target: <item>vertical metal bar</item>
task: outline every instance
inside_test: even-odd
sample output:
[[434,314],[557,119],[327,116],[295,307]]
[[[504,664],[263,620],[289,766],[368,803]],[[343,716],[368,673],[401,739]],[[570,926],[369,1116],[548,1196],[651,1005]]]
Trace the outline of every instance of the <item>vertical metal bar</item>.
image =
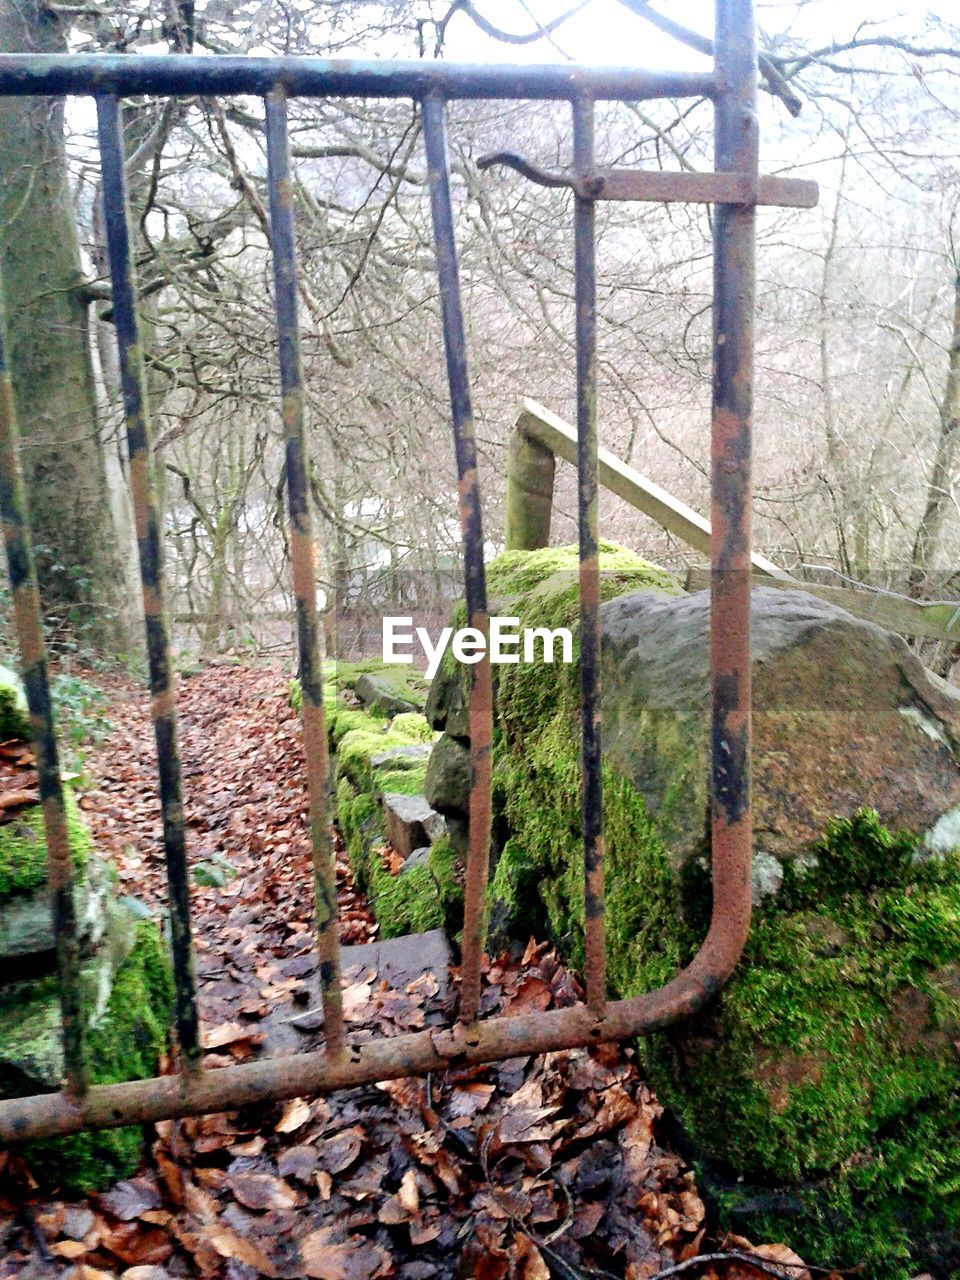
[[179,748],[163,594],[160,516],[153,477],[147,393],[130,244],[120,103],[114,96],[98,96],[97,101],[98,131],[102,170],[102,192],[112,286],[114,323],[117,335],[129,457],[130,481],[137,535],[148,658],[152,716],[158,753],[158,774],[168,888],[175,991],[175,1019],[183,1065],[190,1069],[199,1063],[200,1053],[191,932],[188,867],[186,858]]
[[[755,205],[719,205],[715,208],[714,237],[711,596],[712,742],[711,798],[714,901],[711,931],[743,943],[749,929],[752,846],[750,783],[751,711],[750,578],[751,530],[751,473],[755,262]],[[757,64],[752,0],[716,0],[715,66],[721,89],[716,106],[716,169],[722,171],[756,176],[758,159]]]
[[471,788],[469,807],[469,841],[465,888],[460,1017],[462,1023],[472,1023],[478,1015],[480,998],[480,968],[485,937],[485,906],[491,823],[492,677],[489,656],[489,623],[485,578],[481,504],[477,466],[477,456],[450,189],[446,136],[446,108],[443,99],[430,95],[421,102],[444,331],[444,340],[458,478],[468,623],[484,637],[483,659],[471,666],[470,714]]
[[[578,464],[579,579],[580,601],[581,782],[584,865],[585,950],[587,1001],[592,1011],[601,1017],[606,999],[606,969],[604,919],[604,880],[602,826],[598,492],[595,202],[576,196],[574,209]],[[578,177],[588,177],[594,166],[594,100],[579,97],[573,104],[574,167]]]
[[335,872],[327,807],[328,750],[323,708],[322,671],[316,604],[316,557],[309,500],[308,455],[305,427],[298,313],[293,207],[285,92],[278,87],[265,99],[271,242],[274,275],[283,420],[286,440],[286,464],[292,574],[296,608],[301,687],[301,712],[306,760],[318,951],[327,1054],[338,1056],[343,1050],[343,1021]]
[[84,1045],[85,1033],[80,974],[73,870],[54,722],[48,682],[47,660],[37,579],[29,528],[26,494],[19,462],[19,443],[11,383],[6,360],[4,318],[0,301],[0,510],[34,747],[36,755],[59,983],[64,1061],[67,1089],[76,1096],[85,1093],[88,1083]]

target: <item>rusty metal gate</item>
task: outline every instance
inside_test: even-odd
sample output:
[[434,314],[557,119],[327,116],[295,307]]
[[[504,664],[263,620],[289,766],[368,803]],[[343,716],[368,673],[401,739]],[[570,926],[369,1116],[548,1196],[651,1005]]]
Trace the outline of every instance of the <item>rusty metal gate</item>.
[[[0,506],[43,803],[59,973],[66,1080],[61,1092],[0,1102],[0,1141],[8,1142],[238,1107],[407,1075],[637,1036],[689,1016],[724,985],[742,952],[749,926],[751,857],[749,596],[755,207],[760,203],[810,207],[818,199],[814,183],[757,176],[757,67],[752,0],[717,0],[713,72],[701,74],[547,66],[461,66],[438,63],[329,61],[313,58],[0,54],[0,94],[89,95],[96,99],[104,208],[140,564],[169,897],[179,1071],[168,1077],[90,1087],[87,1076],[72,876],[36,577],[28,529],[10,382],[0,341]],[[447,157],[446,102],[463,98],[567,100],[572,108],[574,168],[567,174],[547,174],[516,155],[501,153],[485,162],[510,164],[535,181],[573,188],[574,204],[580,590],[581,746],[587,1001],[559,1010],[478,1021],[491,810],[492,684],[489,659],[471,667],[470,725],[472,778],[458,1021],[451,1027],[353,1045],[344,1038],[334,875],[327,798],[327,741],[323,713],[299,339],[287,99],[345,97],[409,97],[420,103],[426,151],[459,491],[469,624],[486,633],[488,627],[480,495]],[[321,1051],[203,1071],[194,977],[177,728],[163,600],[161,527],[152,478],[148,410],[128,223],[120,97],[133,94],[206,95],[257,94],[265,101],[270,218],[292,567],[297,622],[325,1043]],[[595,201],[607,199],[714,203],[711,609],[713,913],[707,937],[691,964],[658,991],[611,1003],[606,996],[599,695],[599,602],[595,318]],[[597,169],[594,156],[594,102],[705,96],[715,104],[716,173]]]

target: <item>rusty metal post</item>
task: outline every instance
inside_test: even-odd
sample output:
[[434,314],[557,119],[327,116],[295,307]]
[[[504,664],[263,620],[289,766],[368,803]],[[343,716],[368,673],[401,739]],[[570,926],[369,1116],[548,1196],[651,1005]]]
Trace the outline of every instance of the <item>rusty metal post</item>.
[[479,1011],[481,963],[485,938],[485,905],[491,825],[492,775],[492,672],[489,657],[489,624],[484,563],[484,546],[476,445],[449,178],[446,137],[446,106],[442,99],[430,96],[421,102],[444,331],[444,339],[458,477],[468,623],[484,638],[483,660],[472,665],[469,714],[471,783],[469,806],[469,840],[465,887],[460,1016],[462,1023],[473,1023]]
[[59,985],[64,1060],[67,1088],[74,1095],[83,1094],[87,1087],[87,1071],[84,1047],[85,1036],[74,887],[74,874],[49,685],[39,592],[30,534],[26,494],[19,461],[19,442],[10,376],[6,361],[4,318],[0,301],[0,509],[30,723],[37,765]]
[[[606,997],[606,957],[605,953],[600,678],[599,566],[595,210],[594,201],[576,194],[574,208],[577,401],[577,442],[580,612],[579,659],[581,698],[581,793],[584,863],[585,969],[588,1006],[597,1017],[602,1015]],[[573,105],[574,169],[579,179],[587,178],[594,167],[595,106],[592,99],[578,98]]]
[[113,314],[118,346],[130,468],[130,480],[137,535],[148,658],[152,716],[158,752],[158,772],[169,901],[175,992],[175,1019],[184,1067],[193,1068],[200,1060],[199,1025],[194,978],[188,867],[186,854],[178,735],[163,592],[162,567],[163,549],[149,429],[149,412],[130,243],[121,111],[116,97],[97,97],[97,107],[103,202],[113,296]]
[[308,474],[309,458],[305,426],[297,294],[292,187],[290,169],[286,95],[278,88],[265,99],[271,236],[283,418],[286,441],[287,496],[290,522],[290,553],[296,609],[301,688],[301,714],[306,758],[318,952],[327,1054],[337,1058],[344,1048],[340,953],[335,871],[327,806],[328,751],[323,704],[322,665],[318,629],[316,589],[316,551],[311,518]]
[[[751,715],[750,585],[751,528],[751,475],[755,266],[755,205],[716,205],[714,225],[713,384],[711,469],[711,592],[712,748],[711,805],[714,900],[710,937],[721,937],[731,950],[741,948],[749,930],[752,845],[750,786]],[[721,88],[716,103],[716,171],[739,174],[755,183],[758,163],[757,64],[752,0],[716,0],[715,69]]]

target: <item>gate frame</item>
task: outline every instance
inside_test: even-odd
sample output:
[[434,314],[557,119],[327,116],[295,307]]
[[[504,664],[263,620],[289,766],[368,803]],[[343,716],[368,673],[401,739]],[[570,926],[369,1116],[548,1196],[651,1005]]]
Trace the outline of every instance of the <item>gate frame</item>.
[[[750,561],[755,212],[757,202],[809,207],[817,202],[815,183],[758,177],[757,60],[752,0],[717,0],[712,74],[555,66],[461,66],[439,63],[330,61],[316,58],[0,54],[0,95],[86,94],[96,97],[108,247],[141,572],[169,893],[180,1071],[172,1076],[90,1087],[87,1079],[72,877],[36,576],[30,544],[11,388],[0,331],[0,504],[43,806],[61,993],[66,1084],[58,1093],[0,1101],[0,1142],[12,1142],[227,1109],[475,1063],[623,1039],[660,1029],[695,1012],[724,986],[741,954],[749,931],[752,848],[750,797]],[[553,175],[507,152],[484,161],[512,165],[533,180],[574,190],[574,221],[581,630],[581,747],[587,1002],[558,1010],[478,1021],[491,810],[492,684],[489,656],[470,668],[471,791],[459,1016],[453,1026],[359,1044],[344,1040],[335,886],[327,807],[327,765],[298,324],[293,209],[286,108],[288,97],[409,97],[421,103],[459,486],[469,624],[488,629],[481,508],[446,143],[446,102],[458,98],[558,99],[572,104],[573,170]],[[149,418],[128,223],[120,96],[253,93],[265,99],[271,239],[308,791],[326,1044],[320,1051],[203,1071],[196,1003],[177,731],[163,599],[161,530],[152,477]],[[715,204],[711,469],[711,823],[713,906],[708,934],[693,961],[663,988],[628,999],[607,1001],[603,923],[595,240],[594,205],[599,199],[708,201]],[[715,104],[715,174],[597,169],[594,152],[594,102],[692,96],[710,98]]]

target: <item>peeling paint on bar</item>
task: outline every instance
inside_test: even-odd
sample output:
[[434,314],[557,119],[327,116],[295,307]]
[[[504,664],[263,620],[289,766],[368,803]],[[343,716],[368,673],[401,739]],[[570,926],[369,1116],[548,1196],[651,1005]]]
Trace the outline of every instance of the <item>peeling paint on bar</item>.
[[[584,855],[585,969],[588,1006],[599,1017],[606,1002],[606,950],[605,946],[600,687],[599,542],[597,396],[595,208],[593,202],[578,194],[574,206],[575,300],[578,441],[577,450],[579,548],[581,733],[581,799]],[[593,99],[581,98],[573,103],[574,168],[581,179],[589,177],[594,167],[595,109]]]
[[288,96],[422,98],[435,93],[447,98],[538,99],[570,100],[584,93],[603,100],[637,101],[666,97],[713,97],[718,87],[712,74],[649,71],[630,67],[591,68],[550,65],[466,65],[436,61],[373,61],[292,56],[283,57],[168,55],[48,54],[0,54],[0,93],[35,96],[47,94],[220,95],[240,93],[263,96],[280,87]]
[[199,1026],[194,975],[189,890],[178,739],[162,582],[162,542],[151,455],[148,404],[136,298],[136,285],[130,247],[121,110],[115,97],[97,97],[97,108],[103,199],[113,297],[113,314],[118,346],[130,467],[130,481],[137,534],[151,694],[151,708],[158,753],[158,774],[169,901],[175,996],[175,1020],[183,1068],[195,1070],[200,1058]]
[[486,885],[488,880],[492,798],[492,725],[493,693],[489,646],[489,625],[484,564],[484,546],[476,446],[451,199],[446,137],[446,104],[433,95],[423,100],[422,115],[443,320],[443,329],[459,489],[468,624],[484,636],[484,657],[471,667],[469,716],[471,785],[469,804],[469,841],[464,892],[464,923],[462,937],[462,970],[459,1013],[461,1021],[471,1024],[478,1016],[480,999],[480,968],[484,949]]
[[327,1056],[336,1061],[343,1052],[343,1024],[340,951],[334,863],[327,798],[328,752],[322,697],[322,663],[317,615],[315,546],[309,502],[309,459],[304,416],[297,297],[296,266],[286,102],[283,90],[273,90],[265,101],[271,244],[274,272],[282,414],[286,438],[286,468],[291,564],[296,610],[301,689],[301,716],[306,762],[318,956]]

